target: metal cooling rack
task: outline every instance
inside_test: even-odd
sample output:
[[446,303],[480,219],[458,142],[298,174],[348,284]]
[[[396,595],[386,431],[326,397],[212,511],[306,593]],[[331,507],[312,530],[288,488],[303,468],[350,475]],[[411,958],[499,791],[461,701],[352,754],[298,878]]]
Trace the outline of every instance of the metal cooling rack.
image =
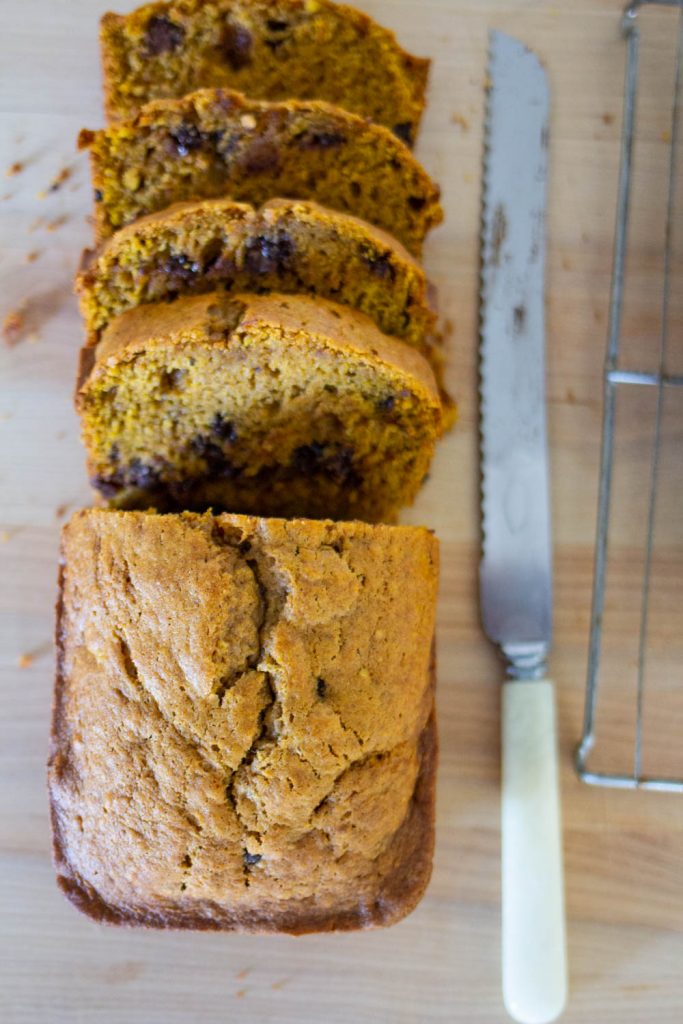
[[[612,787],[683,793],[683,779],[643,775],[643,714],[645,704],[652,561],[662,439],[662,413],[665,390],[683,386],[683,376],[667,373],[668,321],[672,263],[672,243],[675,212],[676,161],[682,70],[683,36],[683,0],[638,0],[627,7],[623,16],[623,29],[627,48],[622,140],[607,351],[604,368],[604,401],[598,515],[586,698],[582,739],[576,750],[575,763],[579,777],[587,783]],[[619,388],[657,388],[654,434],[651,451],[647,524],[638,644],[635,742],[632,773],[624,774],[591,771],[586,763],[596,741],[596,715],[599,691],[609,529],[614,464],[616,395]],[[630,205],[636,106],[639,72],[640,34],[639,11],[652,6],[678,8],[677,52],[671,122],[661,324],[657,372],[642,372],[618,367],[624,292],[624,280]]]

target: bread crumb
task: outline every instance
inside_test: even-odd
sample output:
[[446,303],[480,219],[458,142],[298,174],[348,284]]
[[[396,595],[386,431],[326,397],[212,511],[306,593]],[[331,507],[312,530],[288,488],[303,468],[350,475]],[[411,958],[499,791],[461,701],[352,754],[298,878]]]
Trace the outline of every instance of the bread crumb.
[[244,980],[251,972],[253,968],[247,967],[239,971],[235,976],[236,980]]
[[26,254],[25,259],[25,263],[33,263],[39,258],[41,254],[39,250],[31,250]]
[[235,998],[236,998],[240,999],[245,997],[248,990],[248,989],[244,988],[239,990],[235,992]]
[[2,530],[0,533],[0,544],[5,544],[10,540],[11,536],[10,532],[7,530]]
[[67,512],[69,508],[69,503],[65,502],[57,506],[55,513],[55,518],[59,519],[63,518]]
[[20,161],[16,161],[9,167],[6,173],[6,177],[12,177],[22,172],[25,168],[25,164]]
[[662,142],[667,143],[671,143],[671,133],[668,129],[661,132],[661,138]]
[[47,191],[51,193],[56,191],[71,177],[72,171],[71,167],[66,166],[59,171],[50,184]]
[[483,86],[486,91],[490,91],[493,85],[492,78],[488,75],[486,75],[483,81]]
[[442,322],[437,333],[437,343],[440,345],[446,345],[449,340],[455,333],[455,325],[453,320],[449,318],[445,318]]
[[30,667],[38,659],[50,654],[53,649],[53,641],[50,639],[39,644],[31,650],[20,654],[17,660],[17,666],[22,669]]
[[462,128],[464,132],[468,131],[470,126],[469,121],[461,114],[455,111],[451,116],[451,122],[456,125]]
[[62,215],[47,223],[46,226],[47,231],[51,232],[55,231],[69,220],[66,215]]
[[26,339],[29,344],[35,344],[40,341],[40,335],[38,331],[34,330],[28,334]]
[[44,224],[44,218],[38,216],[31,224],[28,229],[30,233],[32,233]]
[[5,343],[8,347],[13,347],[19,343],[23,338],[26,326],[26,301],[21,306],[7,314],[2,325],[2,336]]
[[272,983],[271,988],[273,991],[277,991],[283,988],[287,984],[289,983],[291,979],[287,977],[279,980]]
[[608,126],[613,124],[615,120],[614,114],[607,112],[602,114],[602,119],[603,123]]

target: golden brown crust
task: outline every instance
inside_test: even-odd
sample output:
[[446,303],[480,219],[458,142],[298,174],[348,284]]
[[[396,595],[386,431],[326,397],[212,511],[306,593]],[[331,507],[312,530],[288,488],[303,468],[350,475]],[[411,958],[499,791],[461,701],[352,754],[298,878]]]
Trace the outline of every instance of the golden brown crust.
[[[290,337],[293,342],[298,338],[311,338],[349,358],[360,358],[381,364],[413,377],[431,401],[439,401],[439,393],[432,370],[420,353],[397,340],[384,335],[364,314],[339,304],[302,295],[236,295],[232,300],[241,309],[233,330],[234,335],[247,334],[253,329],[266,330],[270,327]],[[171,304],[148,304],[131,309],[114,320],[104,331],[95,350],[95,359],[83,384],[94,379],[111,358],[123,358],[157,342],[177,339],[178,343],[206,338],[213,311],[221,302],[220,294],[210,293],[181,299]],[[228,337],[215,342],[229,348]]]
[[393,33],[352,7],[321,0],[224,0],[209,5],[200,0],[176,0],[148,4],[124,16],[108,13],[102,17],[100,34],[107,118],[112,122],[131,116],[144,103],[152,99],[176,97],[201,87],[230,87],[263,99],[311,98],[327,100],[393,129],[406,141],[414,141],[423,109],[430,62],[402,51]]
[[396,838],[397,848],[402,846],[402,856],[394,873],[385,878],[382,896],[369,906],[347,911],[328,911],[319,915],[312,906],[287,913],[256,914],[250,920],[239,920],[228,914],[208,917],[188,912],[138,915],[134,916],[106,903],[92,887],[86,885],[72,872],[67,853],[62,846],[58,820],[52,806],[53,859],[57,874],[57,884],[67,898],[78,910],[99,923],[171,930],[235,931],[261,933],[273,932],[300,935],[315,932],[346,931],[394,925],[414,910],[424,895],[431,877],[435,838],[436,767],[438,758],[438,735],[436,717],[433,713],[420,738],[420,769],[408,816]]
[[381,334],[367,317],[349,308],[299,295],[228,296],[216,293],[132,308],[108,324],[95,350],[95,362],[76,395],[92,484],[119,507],[171,511],[217,509],[275,516],[395,521],[399,509],[413,501],[428,473],[434,446],[443,429],[443,412],[436,382],[428,363],[416,349]]
[[388,233],[352,215],[324,208],[315,202],[275,198],[257,210],[249,205],[222,198],[195,202],[186,201],[145,216],[119,230],[97,252],[86,249],[75,284],[87,331],[101,331],[110,319],[135,305],[224,288],[230,292],[258,290],[312,294],[357,308],[371,317],[385,334],[396,335],[428,353],[435,329],[435,312],[430,308],[425,272],[403,246]]
[[[327,208],[312,200],[294,200],[275,196],[263,204],[256,212],[249,203],[240,203],[228,198],[183,201],[146,215],[119,230],[114,238],[121,241],[137,235],[154,235],[156,227],[160,224],[180,223],[202,208],[225,211],[226,216],[248,218],[257,213],[265,220],[276,218],[282,211],[292,211],[337,221],[342,228],[346,223],[359,229],[381,247],[390,248],[398,253],[402,259],[419,269],[420,265],[402,244],[383,229],[350,213],[344,214]],[[104,241],[97,254],[110,247],[115,239]]]
[[[58,653],[49,774],[55,863],[60,887],[80,910],[99,921],[148,927],[254,931],[282,931],[298,934],[313,931],[344,930],[392,923],[411,911],[421,897],[430,877],[433,845],[435,764],[437,751],[436,730],[433,708],[434,662],[427,632],[433,628],[437,549],[435,540],[426,532],[414,528],[368,527],[358,524],[344,524],[268,521],[236,516],[208,517],[191,516],[169,517],[91,511],[77,514],[64,532],[57,615],[57,645]],[[171,518],[180,529],[174,539],[192,535],[194,545],[209,537],[207,552],[213,560],[225,550],[235,553],[244,548],[246,537],[252,546],[249,555],[258,561],[266,607],[271,608],[273,577],[269,575],[266,564],[274,565],[276,572],[286,570],[289,591],[273,617],[266,611],[258,644],[272,655],[288,651],[288,669],[276,677],[274,700],[282,702],[280,725],[285,731],[274,740],[257,740],[253,755],[248,753],[228,784],[241,812],[245,814],[244,793],[259,792],[259,772],[266,770],[268,759],[263,750],[281,747],[289,744],[286,721],[291,719],[290,739],[303,724],[306,732],[326,736],[335,757],[343,756],[342,771],[329,794],[315,810],[315,815],[325,814],[330,800],[329,828],[333,820],[339,821],[331,846],[310,844],[293,823],[284,828],[273,823],[279,817],[277,777],[260,791],[261,809],[266,808],[266,827],[259,840],[264,856],[252,858],[259,866],[225,890],[215,884],[224,860],[230,861],[230,842],[224,829],[220,834],[225,837],[216,844],[216,811],[212,805],[211,769],[207,763],[204,795],[194,802],[192,815],[179,804],[179,819],[164,809],[166,778],[170,770],[176,778],[178,770],[173,759],[175,747],[156,746],[162,757],[155,761],[150,753],[145,762],[157,777],[161,790],[140,785],[125,797],[125,786],[115,774],[110,783],[100,778],[102,770],[116,772],[117,757],[125,774],[135,773],[135,760],[139,739],[121,751],[133,759],[130,766],[120,760],[118,749],[120,713],[114,696],[125,684],[110,658],[111,647],[109,631],[114,627],[126,636],[115,635],[113,642],[129,645],[127,657],[139,659],[140,686],[151,686],[147,663],[121,618],[116,603],[121,585],[127,590],[124,607],[135,610],[135,600],[140,600],[145,577],[141,569],[142,548],[136,561],[133,552],[138,550],[143,535],[151,541],[161,521]],[[392,677],[406,653],[388,650],[384,679],[375,682],[384,689],[384,698],[390,707],[382,713],[353,719],[354,726],[346,725],[343,733],[328,724],[322,732],[310,723],[310,702],[299,674],[317,647],[319,656],[329,642],[323,620],[333,606],[320,605],[326,579],[340,581],[339,567],[345,561],[357,570],[374,565],[380,585],[398,569],[397,556],[404,570],[411,569],[389,593],[380,612],[380,621],[389,634],[392,643],[406,646],[406,630],[413,618],[412,635],[408,643],[410,651],[405,678]],[[314,700],[313,714],[332,697],[334,714],[350,715],[349,696],[364,701],[363,684],[351,668],[347,676],[337,667],[317,661],[315,671],[327,673],[334,692],[325,694],[328,700]],[[363,845],[350,852],[330,871],[336,841],[341,849],[349,836],[345,817],[334,817],[334,792],[355,821],[371,845],[365,857],[362,853]],[[347,614],[335,619],[350,642],[364,644],[363,634],[372,630],[362,598],[358,607],[346,594]],[[174,850],[182,851],[194,836],[197,820],[203,821],[203,839],[211,854],[208,859],[197,852],[195,866],[180,875],[174,865]],[[163,828],[155,830],[153,823],[145,826],[134,805],[144,804],[145,794],[157,792]],[[401,800],[407,773],[414,781],[397,828],[390,825],[381,807]],[[316,784],[314,776],[298,776],[293,793],[284,800],[289,813],[302,800],[316,803],[307,796],[308,787]],[[306,880],[288,872],[287,850],[298,849],[300,856],[307,847]],[[319,771],[325,774],[325,756],[301,738],[292,740],[301,754],[313,759]],[[210,749],[196,740],[180,747],[188,767],[197,751]],[[392,757],[407,745],[414,744],[417,768],[413,777],[410,773],[410,759]],[[189,895],[170,895],[174,888],[166,876],[186,878]],[[365,753],[345,736],[347,728],[360,729],[359,735],[365,737]],[[343,779],[362,768],[359,796],[357,780],[343,790]],[[103,720],[100,707],[91,708],[109,692],[109,715]],[[166,568],[163,562],[150,567],[164,585]],[[96,590],[104,585],[111,603],[102,607]],[[131,839],[129,829],[149,827],[149,835]],[[165,831],[175,820],[186,823],[180,827],[186,835]],[[185,731],[188,725],[180,711],[174,729]],[[120,798],[114,792],[102,800],[102,785],[120,790]],[[255,833],[237,830],[237,841],[241,844]],[[144,614],[136,620],[143,634],[150,622]],[[173,679],[167,678],[164,685],[169,699],[173,699]],[[210,549],[217,529],[221,536],[218,553]],[[342,546],[338,567],[329,545]],[[297,646],[295,636],[308,637],[306,649]],[[324,571],[322,577],[310,575],[314,563]],[[117,572],[119,562],[126,569],[128,584]],[[82,671],[93,653],[100,662]],[[169,633],[171,648],[179,652],[177,637]],[[383,749],[388,742],[390,748],[387,754],[368,754],[374,749]],[[149,732],[151,722],[142,717],[142,734]],[[149,866],[159,861],[168,867],[159,872]],[[350,684],[358,693],[349,692],[345,703],[343,688]],[[159,558],[159,548],[152,545],[152,561]],[[169,567],[177,574],[178,566],[171,555]],[[235,554],[235,571],[240,572],[241,559]],[[110,814],[106,819],[101,811],[108,801]],[[130,714],[134,719],[139,709],[132,703]],[[314,590],[317,598],[312,606],[307,603]],[[341,745],[347,741],[347,754],[340,755]],[[382,777],[392,767],[399,773]],[[100,621],[92,625],[90,610]],[[396,720],[404,720],[397,732],[394,726]],[[326,556],[316,563],[316,551]],[[223,751],[209,757],[221,760]],[[154,702],[164,701],[157,691]],[[307,617],[315,607],[313,622]],[[300,716],[308,706],[308,718]],[[361,766],[372,764],[370,773]],[[415,600],[422,610],[416,614]],[[260,765],[255,776],[253,764]],[[175,600],[169,591],[166,599]],[[375,824],[381,831],[374,835]],[[247,782],[251,770],[253,782]],[[305,649],[304,661],[298,662]]]

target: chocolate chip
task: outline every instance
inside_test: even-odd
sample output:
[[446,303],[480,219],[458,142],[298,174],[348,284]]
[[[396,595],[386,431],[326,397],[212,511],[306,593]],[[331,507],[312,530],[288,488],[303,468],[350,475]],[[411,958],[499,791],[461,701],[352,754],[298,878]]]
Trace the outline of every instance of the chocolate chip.
[[412,146],[414,141],[412,131],[412,125],[409,121],[404,123],[399,123],[393,127],[393,131],[396,136],[409,146]]
[[245,27],[237,23],[228,21],[225,25],[221,35],[220,48],[226,60],[235,71],[239,70],[251,63],[252,35]]
[[326,694],[327,686],[326,681],[322,678],[318,676],[316,683],[316,690],[317,694],[320,698],[324,698]]
[[251,549],[252,545],[249,540],[242,540],[238,545],[238,550],[240,554],[244,554],[248,553]]
[[193,279],[201,269],[200,264],[196,261],[192,260],[188,255],[180,253],[172,253],[161,262],[159,269],[162,273],[171,278],[178,283],[187,283]]
[[123,487],[123,483],[117,474],[110,476],[96,475],[90,479],[91,486],[97,490],[104,498],[112,498],[116,496]]
[[232,422],[224,419],[220,413],[217,413],[212,420],[210,427],[212,433],[222,440],[234,443],[237,439],[237,434]]
[[266,23],[268,29],[273,32],[282,32],[287,30],[289,26],[288,22],[283,20],[272,18],[267,18]]
[[378,253],[375,251],[370,251],[362,254],[362,258],[373,275],[383,280],[395,281],[396,272],[389,253]]
[[224,451],[222,447],[204,435],[198,435],[191,441],[190,448],[206,463],[206,475],[216,478],[231,479],[239,474],[239,469],[235,467]]
[[114,464],[118,464],[120,457],[120,450],[118,444],[114,443],[111,447],[109,451],[108,457],[108,461]]
[[103,191],[100,189],[94,189],[93,196],[96,203],[102,202],[103,198]]
[[343,486],[356,487],[360,486],[362,480],[353,463],[353,449],[349,447],[341,447],[335,454],[328,457],[325,461],[324,470],[327,475],[336,483]]
[[396,397],[393,395],[389,395],[384,398],[377,401],[376,406],[378,410],[383,413],[387,413],[394,410],[396,403]]
[[423,197],[412,196],[408,198],[408,203],[411,209],[417,212],[423,209],[426,204],[426,201]]
[[144,463],[135,457],[131,462],[125,474],[127,485],[146,490],[152,489],[158,485],[160,481],[160,474],[158,469]]
[[337,446],[329,452],[324,445],[313,441],[311,444],[298,447],[293,453],[292,464],[297,471],[305,475],[321,474],[341,486],[348,486],[355,487],[360,486],[362,480],[353,463],[353,449],[348,446]]
[[315,441],[310,444],[301,446],[294,450],[293,454],[292,463],[295,469],[306,475],[312,475],[320,470],[323,462],[325,447]]
[[300,149],[306,150],[335,148],[346,143],[346,137],[341,133],[321,131],[308,131],[298,136],[296,140]]
[[276,237],[258,236],[248,241],[245,251],[245,269],[251,274],[263,274],[281,272],[287,269],[294,250],[294,246],[291,239],[286,233],[282,232]]
[[276,170],[280,164],[280,153],[276,144],[265,139],[255,139],[247,149],[243,161],[244,169],[247,174],[256,174],[271,170]]
[[[122,468],[107,476],[99,475],[91,478],[91,483],[105,498],[111,498],[115,496],[125,487],[134,487],[146,490],[152,490],[160,484],[160,474],[158,469],[143,463],[138,459],[133,459],[127,468]],[[110,460],[115,461],[112,457],[113,448],[110,452]],[[116,461],[120,458],[116,449]]]
[[201,148],[204,142],[204,137],[201,132],[195,125],[189,124],[181,124],[178,128],[170,132],[170,143],[172,151],[179,156],[187,156],[190,152]]
[[215,130],[208,132],[203,132],[202,134],[203,140],[209,143],[220,150],[222,155],[224,155],[232,149],[234,145],[229,138],[227,145],[221,147],[225,134],[224,130]]
[[183,27],[173,22],[164,15],[154,15],[148,20],[145,36],[145,46],[148,56],[157,56],[164,53],[173,51],[184,42],[185,32]]
[[251,866],[259,863],[262,859],[262,855],[257,854],[253,854],[246,850],[244,850],[243,856],[244,864],[247,866]]

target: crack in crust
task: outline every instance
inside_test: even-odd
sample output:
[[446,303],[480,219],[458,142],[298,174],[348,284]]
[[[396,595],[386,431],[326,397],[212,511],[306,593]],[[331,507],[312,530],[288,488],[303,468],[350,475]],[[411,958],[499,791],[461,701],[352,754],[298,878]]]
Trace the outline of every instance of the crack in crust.
[[[364,732],[346,709],[333,706],[343,695],[333,666],[351,657],[343,645],[348,624],[367,618],[364,589],[371,577],[352,542],[319,542],[316,550],[329,552],[322,563],[306,557],[306,545],[292,544],[285,524],[273,539],[257,521],[243,517],[149,517],[138,513],[88,513],[65,533],[57,630],[59,655],[50,768],[54,846],[59,883],[71,901],[98,920],[161,927],[294,932],[353,928],[399,920],[420,899],[431,870],[436,735],[433,714],[433,665],[413,710],[412,728],[390,742]],[[138,665],[133,635],[112,629],[112,662],[95,665],[103,657],[92,637],[80,655],[95,680],[114,667],[111,686],[132,725],[121,750],[140,769],[132,787],[101,804],[107,820],[91,816],[88,787],[92,785],[77,734],[93,728],[74,682],[74,607],[78,605],[80,627],[88,631],[88,609],[75,551],[77,542],[102,604],[107,630],[117,621],[116,585],[136,612],[138,628],[150,616],[139,566],[111,545],[115,518],[147,528],[155,521],[181,522],[184,533],[209,541],[205,565],[220,564],[218,580],[247,568],[255,596],[248,630],[250,653],[240,664],[245,672],[219,672],[201,697],[192,690],[192,674],[183,680],[182,714],[173,714],[160,695],[148,660]],[[161,838],[153,819],[135,817],[136,806],[152,792],[156,813],[182,836],[176,844],[175,897],[162,887],[155,898],[141,899],[142,889],[122,897],[105,864],[92,875],[98,829],[114,828],[123,869],[130,843],[135,857]],[[191,711],[207,703],[223,717],[246,675],[261,686],[253,722],[237,757],[212,750],[210,723],[203,733],[192,727]],[[294,686],[304,611],[319,622],[305,642],[325,653],[324,668],[304,661],[311,678],[309,697]],[[343,889],[335,902],[311,887],[310,874],[319,869],[324,884],[332,872],[349,872],[353,898]],[[232,887],[227,903],[217,879],[232,864]],[[336,579],[335,600],[331,605],[316,573],[324,580]],[[378,829],[372,813],[387,803],[389,816]],[[193,798],[195,777],[203,779],[199,803]],[[353,634],[358,657],[363,658],[361,634]],[[363,622],[363,630],[373,635],[372,623]],[[283,855],[290,875],[281,876]],[[80,834],[74,835],[75,818],[81,821]],[[184,771],[173,774],[178,757]],[[69,538],[85,527],[86,537]],[[378,530],[357,524],[358,532]],[[108,742],[120,742],[114,729]],[[122,752],[112,749],[113,764]],[[384,581],[379,592],[392,590]]]

